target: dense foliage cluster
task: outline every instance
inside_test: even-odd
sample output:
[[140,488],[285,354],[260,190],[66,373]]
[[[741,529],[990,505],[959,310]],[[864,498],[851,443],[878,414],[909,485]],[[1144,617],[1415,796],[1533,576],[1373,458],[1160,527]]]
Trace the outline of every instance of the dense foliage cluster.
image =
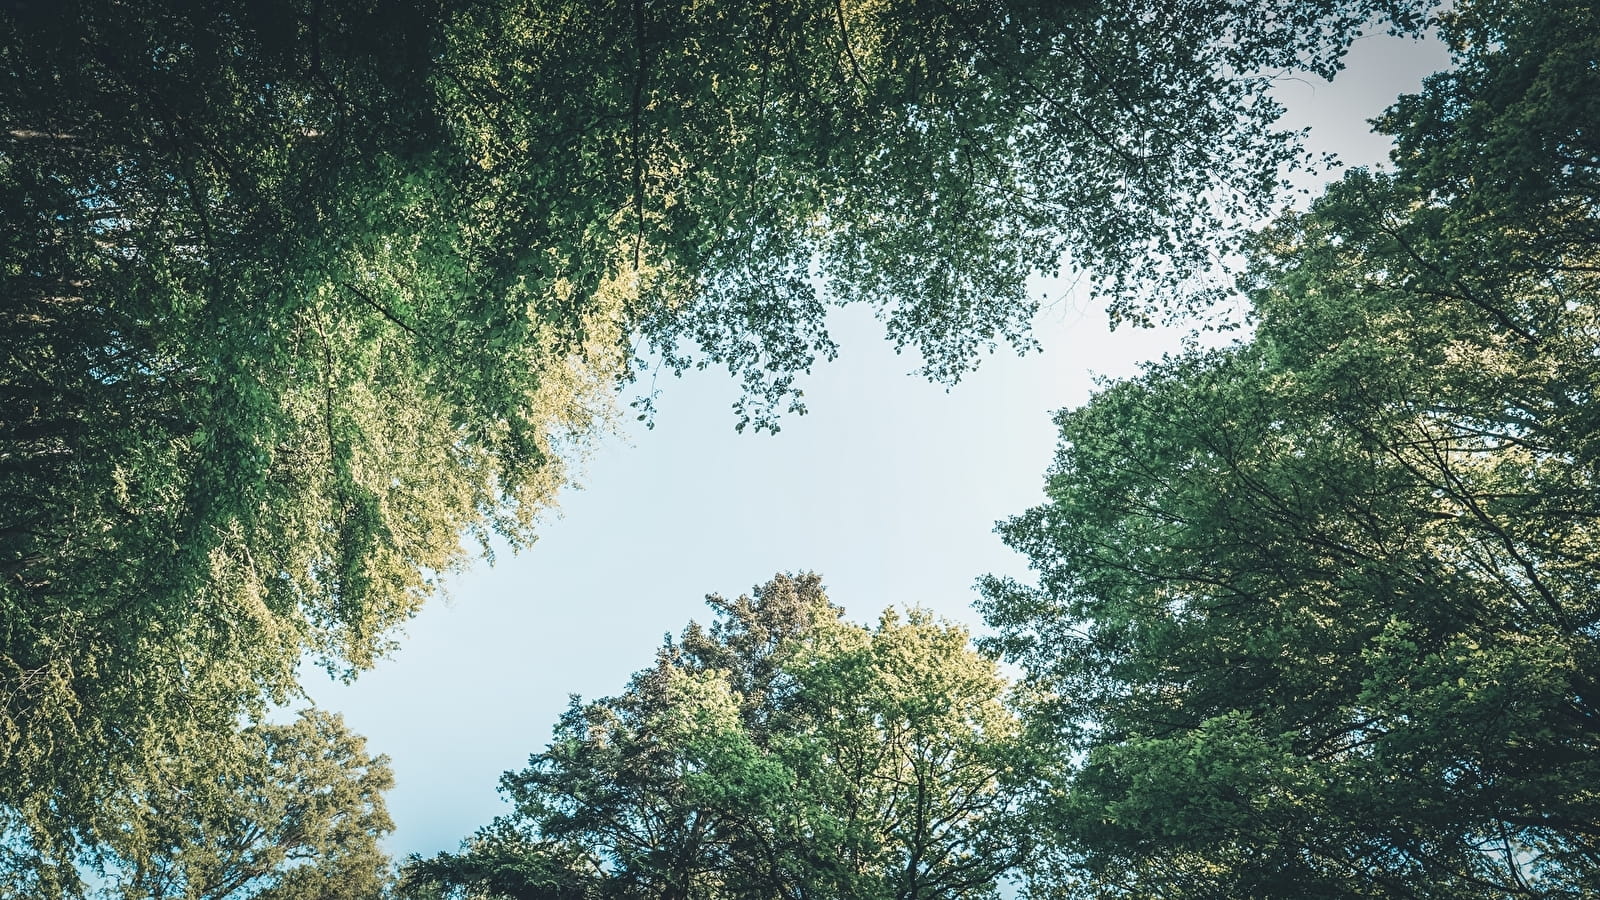
[[709,630],[693,625],[619,696],[586,703],[575,700],[546,751],[533,757],[529,769],[506,775],[501,788],[516,809],[467,842],[461,852],[409,863],[406,886],[416,895],[473,898],[561,897],[702,899],[827,897],[898,900],[995,897],[999,878],[1019,865],[1027,849],[1023,804],[1035,781],[1035,762],[994,663],[970,650],[967,632],[914,611],[905,620],[889,610],[872,629],[848,623],[822,593],[818,576],[777,577],[748,597],[708,600],[719,615]]
[[1049,503],[1005,524],[1003,533],[1041,572],[1036,588],[990,580],[986,608],[1005,648],[1055,700],[1051,711],[1084,761],[1049,817],[1057,826],[1039,895],[1075,882],[1077,895],[1184,897],[1577,897],[1600,891],[1600,581],[1600,395],[1600,139],[1600,17],[1591,3],[1468,4],[1447,22],[1459,66],[1393,107],[1382,126],[1398,137],[1394,174],[1355,173],[1254,241],[1247,288],[1255,308],[1255,337],[1235,347],[1171,358],[1060,417],[1062,448],[1049,482]]

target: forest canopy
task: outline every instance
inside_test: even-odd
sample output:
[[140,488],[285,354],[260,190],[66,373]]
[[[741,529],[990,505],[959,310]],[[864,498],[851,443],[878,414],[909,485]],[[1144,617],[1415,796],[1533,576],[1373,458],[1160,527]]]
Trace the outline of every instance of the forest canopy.
[[[1002,0],[406,3],[330,0],[284,4],[90,1],[0,8],[0,897],[416,898],[996,898],[1012,883],[1028,897],[1580,897],[1600,893],[1600,532],[1600,297],[1600,12],[1583,0],[1461,2],[1438,18],[1456,63],[1381,117],[1395,144],[1392,170],[1352,170],[1310,205],[1253,232],[1300,153],[1266,90],[1284,74],[1330,75],[1361,28],[1421,29],[1428,7],[1395,1],[1040,3]],[[452,852],[407,860],[400,883],[381,849],[391,771],[332,713],[275,721],[307,659],[348,678],[373,665],[474,542],[523,548],[623,385],[649,367],[726,366],[744,386],[736,421],[765,430],[801,406],[798,377],[834,353],[828,309],[863,302],[932,378],[952,383],[997,345],[1031,348],[1031,275],[1085,273],[1118,320],[1142,320],[1228,296],[1249,301],[1250,333],[1228,346],[1173,354],[1061,415],[1046,502],[1000,526],[1039,577],[982,581],[987,643],[920,611],[850,624],[813,575],[779,576],[668,641],[618,696],[572,703],[547,748],[501,782],[511,809]]]
[[997,342],[1029,347],[1027,275],[1068,265],[1093,273],[1121,313],[1135,316],[1145,276],[1180,282],[1210,263],[1214,236],[1271,202],[1294,138],[1275,131],[1266,86],[1281,72],[1331,74],[1356,31],[1371,20],[1415,29],[1422,11],[1398,0],[1317,0],[1266,7],[1220,0],[1174,3],[840,2],[304,2],[291,4],[85,1],[0,8],[0,316],[0,797],[5,837],[70,858],[116,789],[160,765],[175,740],[230,731],[297,692],[296,666],[308,656],[347,676],[369,666],[463,554],[461,535],[523,547],[566,476],[563,466],[649,352],[670,368],[726,364],[747,386],[742,420],[764,428],[799,400],[793,377],[834,350],[823,326],[829,304],[864,301],[882,316],[891,340],[921,353],[929,375],[951,381]]

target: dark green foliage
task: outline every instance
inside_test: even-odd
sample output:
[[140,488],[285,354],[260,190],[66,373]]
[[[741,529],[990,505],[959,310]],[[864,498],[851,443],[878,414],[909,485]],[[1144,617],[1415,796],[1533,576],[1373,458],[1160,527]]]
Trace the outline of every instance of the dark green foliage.
[[1588,113],[1600,91],[1596,11],[1586,3],[1464,3],[1448,27],[1462,66],[1396,106],[1384,122],[1399,135],[1396,175],[1351,174],[1305,214],[1291,216],[1256,240],[1247,284],[1255,309],[1256,335],[1235,348],[1168,359],[1059,418],[1063,440],[1044,505],[1001,527],[1041,573],[1036,588],[994,579],[985,584],[987,613],[1003,647],[1055,701],[1045,709],[1084,757],[1070,788],[1051,810],[1058,854],[1040,869],[1039,896],[1291,897],[1578,897],[1600,890],[1600,805],[1592,788],[1600,778],[1600,593],[1596,495],[1600,485],[1600,298],[1595,240],[1599,156]]
[[440,853],[429,859],[413,857],[405,864],[402,895],[417,900],[574,900],[588,900],[604,896],[592,873],[585,872],[581,860],[571,850],[552,843],[530,840],[511,827],[493,826],[484,829],[466,844],[461,854]]

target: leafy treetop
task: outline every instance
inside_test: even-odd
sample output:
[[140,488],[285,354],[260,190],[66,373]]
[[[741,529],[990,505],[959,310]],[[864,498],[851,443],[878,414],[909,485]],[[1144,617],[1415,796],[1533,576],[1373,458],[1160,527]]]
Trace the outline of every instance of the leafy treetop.
[[493,898],[531,896],[715,898],[837,896],[902,899],[995,897],[999,878],[1018,866],[1029,848],[1020,802],[1033,785],[1032,753],[1006,698],[1007,686],[991,661],[971,651],[965,631],[917,612],[904,619],[888,611],[873,629],[846,623],[822,593],[817,576],[777,577],[747,598],[709,598],[720,617],[710,630],[691,625],[680,641],[664,646],[654,667],[639,672],[623,695],[587,703],[575,700],[547,750],[532,757],[529,769],[506,775],[501,789],[516,808],[464,844],[462,852],[407,862],[404,887],[416,896]]

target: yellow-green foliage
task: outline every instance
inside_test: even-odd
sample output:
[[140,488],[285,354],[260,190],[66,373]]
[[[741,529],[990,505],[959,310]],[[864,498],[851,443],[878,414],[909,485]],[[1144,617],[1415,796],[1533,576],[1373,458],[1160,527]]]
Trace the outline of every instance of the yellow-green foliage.
[[549,859],[563,860],[559,882],[575,896],[609,896],[614,891],[713,898],[791,896],[992,898],[1002,875],[1021,864],[1030,842],[1022,822],[1022,803],[1036,784],[1039,758],[1024,736],[995,663],[972,650],[966,630],[915,611],[905,620],[890,611],[871,629],[844,621],[822,593],[818,576],[777,577],[750,596],[710,601],[720,615],[709,630],[693,625],[618,697],[572,704],[547,751],[533,757],[530,769],[506,775],[502,788],[517,809],[481,832],[461,852],[409,863],[407,884],[457,891],[452,896],[506,896],[527,888],[506,878],[518,866],[540,880],[550,878]]

